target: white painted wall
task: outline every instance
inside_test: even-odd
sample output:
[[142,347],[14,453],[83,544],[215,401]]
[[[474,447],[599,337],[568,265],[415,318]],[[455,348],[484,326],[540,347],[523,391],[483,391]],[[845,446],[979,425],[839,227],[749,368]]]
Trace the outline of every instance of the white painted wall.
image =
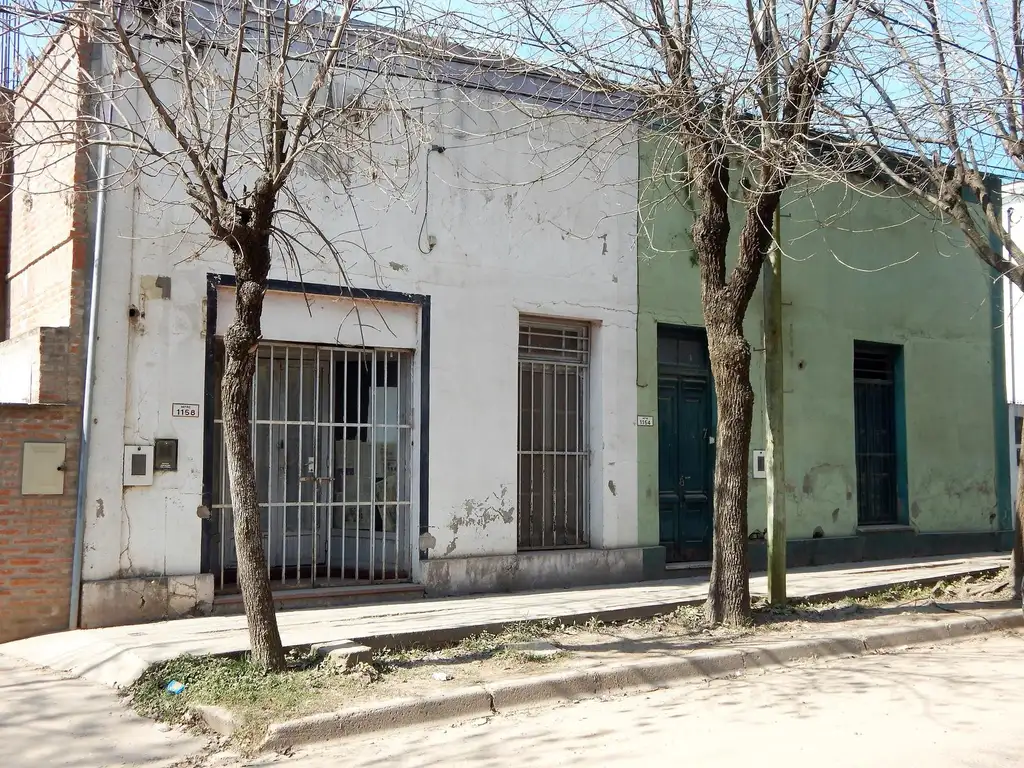
[[40,360],[40,330],[36,329],[13,338],[0,342],[0,398],[0,403],[31,403],[38,388]]
[[[1006,319],[1006,329],[1005,333],[1008,399],[1011,403],[1024,404],[1024,294],[1015,286],[1008,281],[1004,281],[1004,304]],[[1024,227],[1024,215],[1022,216],[1020,226]],[[1023,206],[1020,213],[1024,213]]]
[[[481,522],[480,507],[516,504],[518,318],[521,312],[593,322],[591,516],[593,547],[636,546],[636,266],[635,233],[637,145],[633,130],[567,115],[530,120],[504,97],[476,90],[470,99],[456,89],[432,85],[424,118],[431,135],[413,147],[414,166],[401,193],[388,194],[375,183],[355,189],[349,201],[310,177],[297,177],[294,189],[333,240],[347,242],[344,278],[336,264],[301,256],[304,282],[426,294],[431,298],[429,515],[433,557],[515,553],[516,523]],[[172,402],[204,403],[206,275],[232,272],[222,248],[202,250],[201,228],[180,234],[193,217],[180,203],[184,193],[165,179],[142,177],[138,186],[120,185],[110,190],[97,340],[97,397],[88,490],[84,578],[90,580],[151,574],[186,575],[200,570],[203,419],[171,418]],[[301,341],[355,340],[359,335],[352,312],[339,314],[337,301],[317,300],[311,316],[300,297],[270,294],[266,303],[267,330]],[[121,489],[122,444],[148,444],[159,437],[179,438],[179,470],[158,474],[152,487]],[[393,346],[419,345],[419,318],[406,306],[381,308],[394,334],[379,326],[370,332],[375,342]],[[147,297],[145,277],[171,276],[170,299]],[[295,280],[298,274],[279,259],[270,277]],[[446,147],[429,158],[429,200],[425,200],[427,142]],[[229,303],[219,300],[218,329],[229,314]],[[436,237],[436,246],[425,256],[417,245]],[[413,521],[419,521],[418,494],[413,492]],[[132,304],[145,316],[129,322]]]
[[[1007,394],[1010,403],[1024,404],[1024,296],[1019,289],[1004,279],[1004,308],[1006,323],[1004,336],[1006,349]],[[1014,242],[1024,245],[1024,188],[1019,185],[1009,185],[1003,198],[1004,217]]]
[[[1024,409],[1024,294],[1008,280],[1003,280],[1004,288],[1003,300],[1005,323],[1004,331],[1006,371],[1007,375],[1006,388],[1008,404],[1009,456],[1010,465],[1008,469],[1010,478],[1011,498],[1016,500],[1017,488],[1016,444],[1015,440],[1014,417]],[[1015,243],[1024,245],[1024,187],[1016,183],[1007,187],[1003,198],[1004,220]]]

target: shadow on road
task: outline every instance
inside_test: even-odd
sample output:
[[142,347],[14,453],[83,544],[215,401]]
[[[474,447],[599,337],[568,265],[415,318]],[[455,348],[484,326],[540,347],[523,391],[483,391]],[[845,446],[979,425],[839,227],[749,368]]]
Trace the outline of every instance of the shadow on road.
[[121,766],[154,766],[170,765],[202,749],[204,743],[175,731],[162,732],[156,724],[124,710],[113,691],[78,679],[65,679],[53,674],[18,665],[11,659],[0,659],[0,764],[7,768],[113,768]]

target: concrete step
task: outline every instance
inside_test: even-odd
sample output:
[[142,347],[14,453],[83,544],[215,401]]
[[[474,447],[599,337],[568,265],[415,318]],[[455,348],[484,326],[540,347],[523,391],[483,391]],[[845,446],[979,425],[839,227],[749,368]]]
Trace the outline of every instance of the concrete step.
[[668,579],[702,578],[705,579],[709,578],[711,570],[711,561],[701,561],[699,562],[684,562],[670,563],[666,564],[664,574],[661,578]]
[[[424,599],[425,590],[422,585],[409,583],[395,584],[338,586],[311,588],[280,589],[273,592],[276,611],[345,606],[350,605],[401,602]],[[239,615],[243,613],[242,597],[239,592],[215,594],[213,604],[213,615]]]

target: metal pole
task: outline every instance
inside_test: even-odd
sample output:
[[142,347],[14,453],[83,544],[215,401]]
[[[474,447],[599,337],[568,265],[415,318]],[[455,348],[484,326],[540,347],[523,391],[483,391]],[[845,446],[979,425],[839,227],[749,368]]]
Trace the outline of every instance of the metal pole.
[[781,200],[774,217],[773,243],[766,268],[764,292],[765,389],[766,475],[767,518],[768,595],[771,605],[786,604],[786,532],[783,416],[784,408],[784,394],[782,312],[782,253],[780,245],[781,231]]
[[[1009,309],[1007,321],[1009,326],[1010,358],[1010,398],[1011,404],[1008,409],[1010,413],[1010,446],[1011,468],[1011,486],[1012,490],[1011,505],[1012,510],[1016,502],[1018,471],[1012,471],[1017,469],[1017,464],[1014,460],[1016,456],[1016,431],[1017,405],[1015,349],[1014,336],[1015,325],[1014,312],[1014,282],[1007,277],[1003,277],[1007,285],[1008,305]],[[1007,207],[1007,237],[1012,242],[1014,207]],[[1018,527],[1017,514],[1013,514],[1013,528]]]

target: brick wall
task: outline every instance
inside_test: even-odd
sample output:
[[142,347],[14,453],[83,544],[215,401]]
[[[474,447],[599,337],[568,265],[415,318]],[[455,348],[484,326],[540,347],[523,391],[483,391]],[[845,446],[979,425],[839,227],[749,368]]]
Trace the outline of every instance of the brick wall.
[[[67,105],[80,103],[81,32],[69,32],[48,51],[49,61],[29,79],[15,104],[14,177],[10,221],[8,326],[14,335],[39,329],[38,381],[33,385],[35,404],[0,404],[0,642],[68,628],[84,366],[83,325],[88,298],[85,290],[88,259],[88,199],[84,191],[88,157],[78,138],[77,117],[69,129],[65,124],[67,142],[43,149],[28,146],[41,130],[54,131],[54,125],[40,126],[22,104],[30,100],[65,117],[73,116]],[[66,453],[62,495],[22,496],[23,444],[29,441],[64,442]]]
[[[78,432],[80,428],[77,409],[68,406],[25,405],[0,405],[0,528],[0,642],[66,629],[68,624],[76,497]],[[67,446],[63,496],[20,496],[23,442],[27,440],[65,442]]]
[[52,44],[38,67],[23,85],[14,103],[13,180],[10,196],[10,248],[6,276],[8,336],[13,337],[38,326],[69,326],[71,281],[75,250],[73,242],[76,209],[82,194],[78,171],[82,160],[79,115],[84,103],[83,67],[81,33],[67,32]]

